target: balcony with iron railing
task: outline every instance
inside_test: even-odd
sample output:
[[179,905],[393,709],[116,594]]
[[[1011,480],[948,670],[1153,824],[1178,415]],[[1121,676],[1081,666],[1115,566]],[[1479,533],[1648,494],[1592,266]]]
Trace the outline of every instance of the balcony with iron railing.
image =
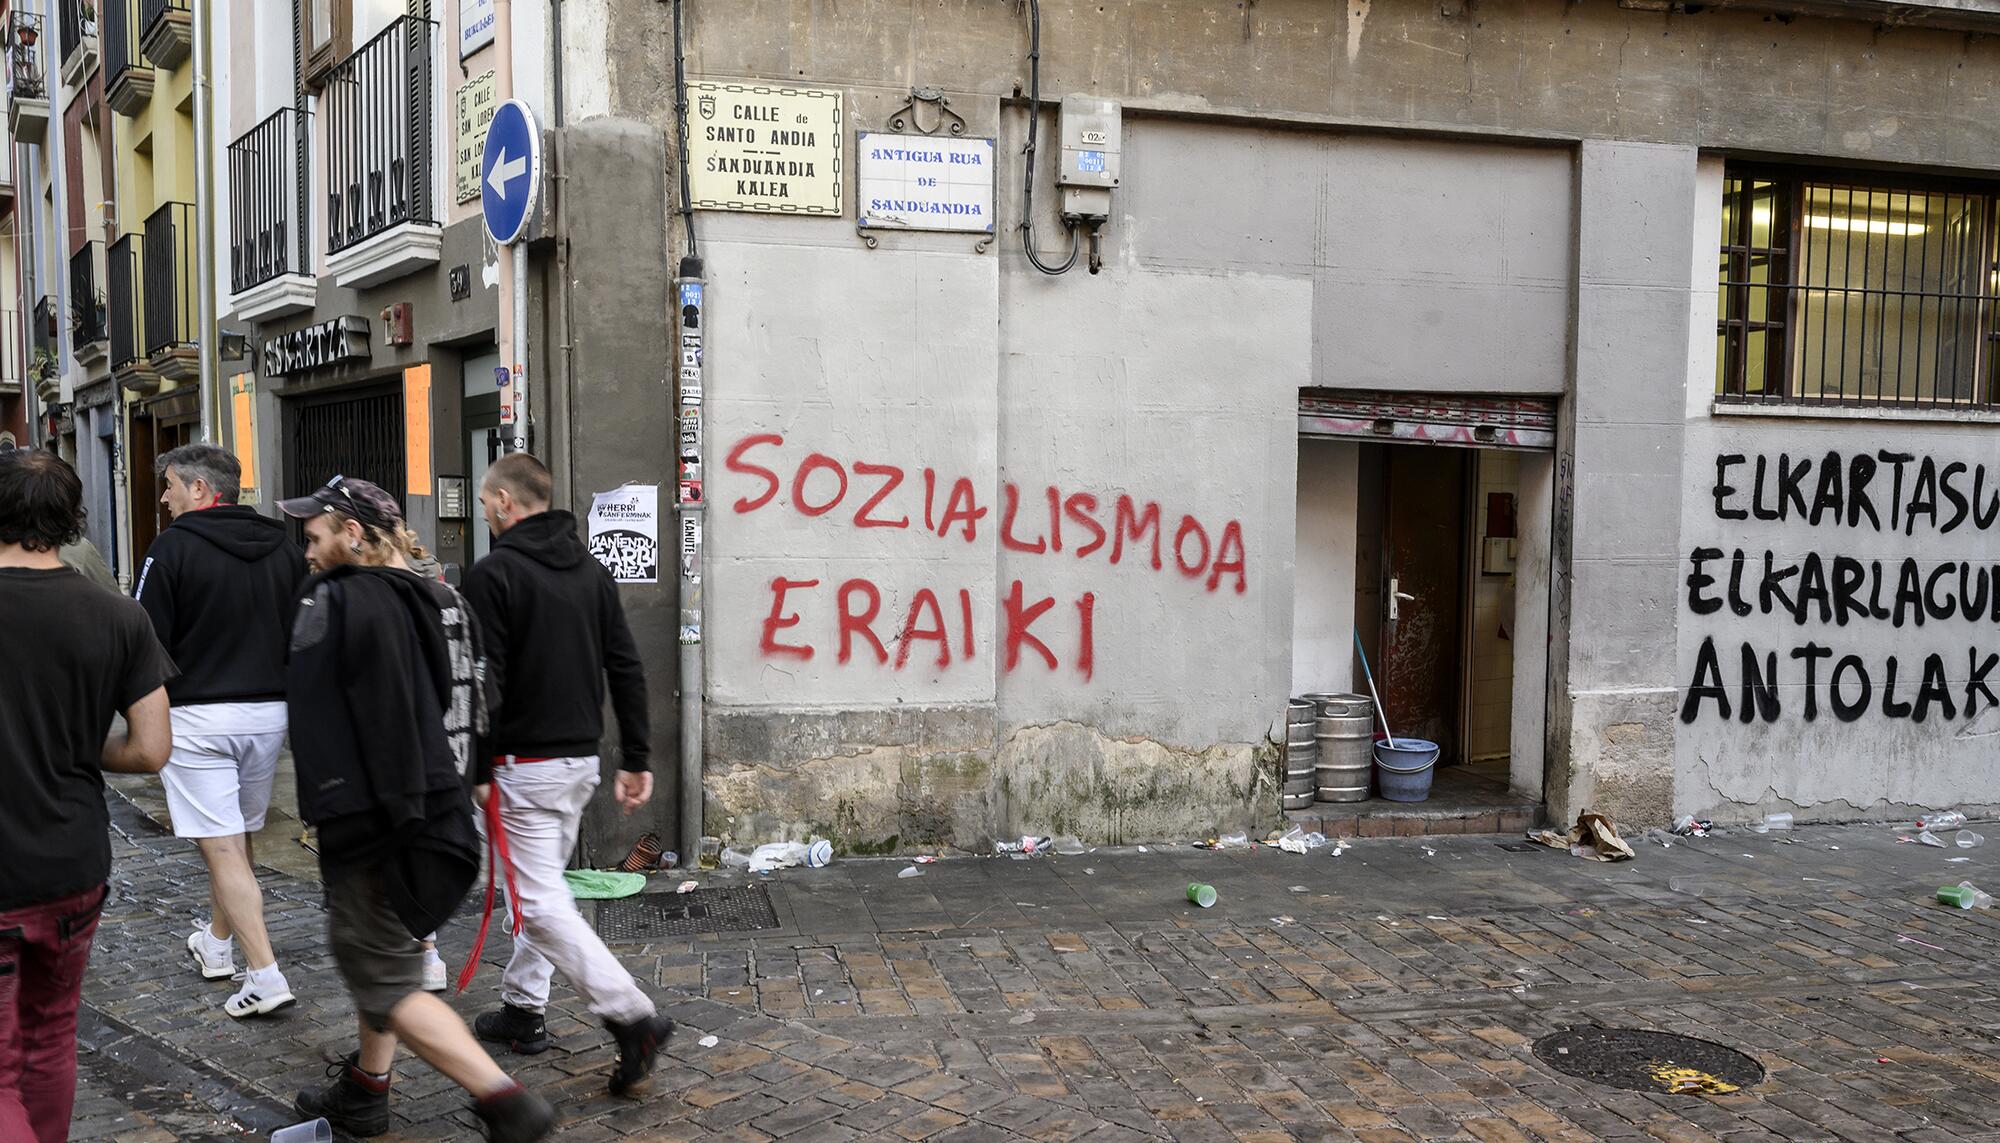
[[327,161],[329,267],[341,286],[360,287],[386,281],[438,261],[442,237],[435,200],[435,133],[437,24],[417,17],[402,17],[330,70],[321,97]]
[[109,359],[114,374],[125,388],[141,394],[158,388],[159,379],[145,353],[144,336],[144,285],[142,267],[143,235],[127,233],[111,244],[107,252],[107,279]]
[[137,115],[151,99],[155,84],[154,70],[140,53],[140,0],[98,0],[99,7],[105,101],[118,113],[129,117]]
[[58,18],[60,23],[61,74],[64,84],[79,86],[97,65],[99,58],[99,44],[96,14],[97,6],[94,0],[59,0]]
[[102,361],[108,352],[107,299],[103,287],[103,272],[104,243],[90,240],[71,256],[69,266],[70,329],[72,353],[79,363],[87,366]]
[[25,360],[22,348],[21,312],[14,309],[0,310],[0,396],[18,396],[24,393]]
[[37,143],[46,129],[49,118],[49,106],[44,57],[47,47],[43,42],[44,18],[41,14],[16,10],[8,13],[4,30],[8,85],[8,115],[10,130],[15,140],[26,143]]
[[54,297],[44,296],[36,304],[32,312],[29,332],[30,352],[28,364],[29,377],[35,382],[38,395],[45,401],[55,400],[60,392],[60,371],[59,332],[57,326],[57,303]]
[[231,143],[228,150],[231,243],[230,263],[233,306],[238,316],[248,321],[263,321],[313,308],[317,291],[311,268],[305,168],[310,119],[303,113],[284,107]]
[[193,207],[189,203],[167,202],[146,219],[142,240],[143,348],[152,368],[162,378],[176,381],[198,376],[197,333],[197,263]]
[[140,0],[140,41],[142,53],[156,66],[170,71],[188,57],[192,40],[190,7],[187,0]]

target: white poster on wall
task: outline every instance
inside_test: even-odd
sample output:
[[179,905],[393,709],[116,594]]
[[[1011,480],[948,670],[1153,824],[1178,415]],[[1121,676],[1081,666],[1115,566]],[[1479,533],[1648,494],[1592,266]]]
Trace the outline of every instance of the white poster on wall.
[[459,0],[459,54],[461,61],[495,40],[495,21],[494,0]]
[[868,228],[994,233],[994,143],[987,138],[942,138],[861,131],[857,139],[857,197],[860,226]]
[[588,518],[589,550],[619,583],[657,583],[659,578],[658,515],[658,485],[627,485],[613,490],[595,494]]

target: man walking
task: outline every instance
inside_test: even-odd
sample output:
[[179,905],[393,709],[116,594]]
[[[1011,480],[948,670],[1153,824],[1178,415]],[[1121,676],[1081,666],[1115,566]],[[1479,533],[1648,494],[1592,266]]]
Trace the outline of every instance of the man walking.
[[223,1003],[228,1016],[242,1018],[270,1013],[295,1002],[267,935],[249,835],[263,827],[287,727],[285,701],[286,627],[296,589],[305,576],[305,559],[280,522],[238,504],[241,469],[236,457],[216,445],[197,443],[174,448],[158,460],[166,488],[161,500],[174,521],[153,543],[139,571],[135,594],[183,675],[168,687],[173,709],[173,753],[162,775],[174,835],[194,840],[208,871],[213,913],[211,923],[195,928],[185,943],[203,979],[229,979],[235,972],[232,945],[241,942],[247,966],[243,987]]
[[[172,740],[166,683],[175,671],[140,607],[63,567],[57,551],[83,533],[82,481],[68,464],[45,450],[0,452],[0,631],[6,631],[10,649],[0,656],[0,899],[0,1140],[23,1143],[60,1143],[67,1138],[76,1082],[76,1019],[81,987],[110,870],[109,826],[101,771],[154,773],[165,763]],[[128,731],[107,741],[114,713],[123,711]]]
[[303,586],[290,643],[292,658],[287,684],[302,818],[318,827],[330,950],[360,1018],[360,1048],[332,1068],[333,1084],[297,1096],[296,1109],[350,1135],[373,1136],[389,1130],[391,1071],[399,1042],[475,1096],[474,1110],[494,1143],[531,1143],[550,1134],[557,1118],[549,1104],[502,1073],[450,1006],[423,990],[423,956],[415,935],[434,931],[458,905],[478,872],[478,842],[467,787],[473,743],[487,713],[479,673],[481,649],[476,623],[457,591],[408,570],[414,543],[393,497],[371,482],[337,476],[312,495],[280,502],[280,510],[306,521],[309,559],[318,574]]
[[503,1008],[478,1017],[477,1035],[529,1055],[549,1047],[544,1015],[552,972],[558,968],[613,1035],[620,1053],[609,1083],[613,1095],[630,1095],[645,1080],[674,1027],[579,914],[562,873],[575,846],[584,809],[601,781],[598,747],[607,679],[620,730],[622,757],[616,780],[616,798],[627,814],[646,803],[652,792],[644,673],[613,580],[578,539],[574,514],[550,508],[553,479],[534,456],[516,452],[493,462],[479,492],[485,519],[497,538],[491,553],[467,572],[463,589],[486,634],[489,668],[501,700],[477,764],[492,773],[487,797],[497,798],[523,926],[502,979]]

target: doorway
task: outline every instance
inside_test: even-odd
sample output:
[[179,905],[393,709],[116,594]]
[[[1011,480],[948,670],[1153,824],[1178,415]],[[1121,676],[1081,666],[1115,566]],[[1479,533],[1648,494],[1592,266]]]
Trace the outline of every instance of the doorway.
[[128,457],[128,487],[131,500],[132,547],[135,563],[142,564],[154,540],[171,522],[159,500],[165,490],[156,471],[158,457],[197,438],[199,423],[199,407],[196,392],[177,390],[131,406]]
[[[462,405],[468,475],[467,497],[475,502],[489,466],[502,455],[504,449],[501,431],[500,396],[490,392],[475,397],[467,397]],[[468,511],[475,518],[468,523],[471,541],[468,566],[484,558],[491,550],[493,536],[484,521],[483,513],[474,505],[468,504]]]

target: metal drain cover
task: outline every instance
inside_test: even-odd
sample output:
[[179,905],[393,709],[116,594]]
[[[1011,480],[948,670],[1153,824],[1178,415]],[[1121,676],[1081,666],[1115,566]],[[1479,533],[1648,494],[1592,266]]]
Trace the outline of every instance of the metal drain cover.
[[1682,1094],[1723,1094],[1760,1083],[1766,1075],[1763,1067],[1752,1057],[1721,1044],[1676,1034],[1583,1025],[1546,1035],[1533,1043],[1534,1056],[1560,1073],[1613,1087],[1640,1092]]
[[695,934],[750,931],[775,928],[779,925],[766,888],[760,885],[742,888],[697,889],[688,893],[644,894],[628,898],[599,902],[597,913],[597,933],[608,943],[633,943]]

